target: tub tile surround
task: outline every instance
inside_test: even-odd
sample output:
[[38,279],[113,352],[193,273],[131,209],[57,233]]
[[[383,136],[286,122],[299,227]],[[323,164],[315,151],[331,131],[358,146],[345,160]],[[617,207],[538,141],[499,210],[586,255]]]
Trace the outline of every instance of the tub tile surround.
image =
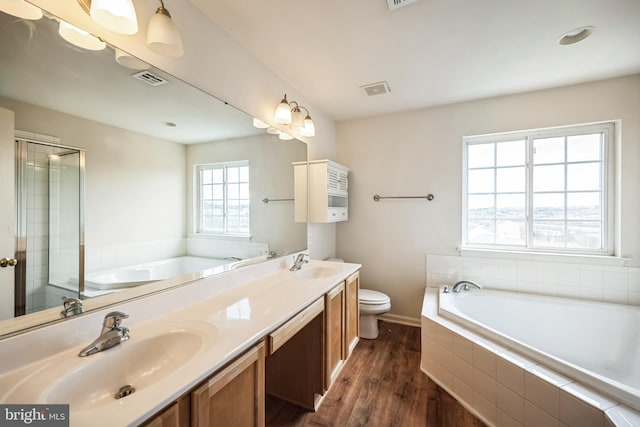
[[[175,325],[194,324],[207,324],[215,329],[214,344],[156,384],[152,393],[137,393],[124,400],[114,401],[94,410],[72,413],[71,425],[95,425],[96,420],[108,420],[109,425],[135,425],[161,409],[227,363],[255,344],[264,336],[360,268],[359,264],[312,261],[322,266],[326,264],[337,271],[336,275],[323,279],[308,280],[296,278],[295,274],[287,269],[291,264],[288,256],[210,277],[159,293],[98,310],[51,325],[0,340],[0,400],[8,404],[5,393],[21,383],[15,375],[29,371],[52,358],[78,364],[89,363],[97,357],[106,357],[107,353],[81,358],[76,357],[78,350],[95,339],[105,313],[116,309],[130,314],[124,325],[130,328],[131,338],[123,346],[162,331]],[[39,389],[36,394],[42,398],[46,394]]]
[[504,290],[527,293],[622,304],[640,305],[640,268],[568,263],[567,262],[531,261],[497,258],[426,254],[426,286],[439,287],[446,284],[451,285],[462,279],[475,281],[489,289]]
[[438,288],[426,287],[422,311],[422,353],[421,370],[456,398],[464,406],[489,425],[506,426],[577,426],[581,427],[598,426],[640,426],[640,413],[622,405],[587,388],[502,346],[487,340],[438,314]]

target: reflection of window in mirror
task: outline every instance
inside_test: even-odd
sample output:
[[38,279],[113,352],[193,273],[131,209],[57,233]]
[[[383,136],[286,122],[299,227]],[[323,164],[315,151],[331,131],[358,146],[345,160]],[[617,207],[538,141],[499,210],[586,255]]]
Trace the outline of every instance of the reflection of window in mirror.
[[240,161],[230,163],[220,163],[201,165],[197,166],[198,199],[197,203],[198,221],[198,233],[207,234],[217,234],[241,236],[250,236],[250,205],[249,182],[249,161]]

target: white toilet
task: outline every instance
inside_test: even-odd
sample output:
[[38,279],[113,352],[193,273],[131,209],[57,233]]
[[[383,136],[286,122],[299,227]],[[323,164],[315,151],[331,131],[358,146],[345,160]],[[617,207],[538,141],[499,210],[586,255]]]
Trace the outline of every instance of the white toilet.
[[389,311],[391,307],[390,298],[385,294],[378,291],[367,289],[359,289],[359,296],[360,320],[359,330],[360,328],[359,337],[367,339],[374,339],[378,337],[379,332],[378,330],[377,315],[385,313]]

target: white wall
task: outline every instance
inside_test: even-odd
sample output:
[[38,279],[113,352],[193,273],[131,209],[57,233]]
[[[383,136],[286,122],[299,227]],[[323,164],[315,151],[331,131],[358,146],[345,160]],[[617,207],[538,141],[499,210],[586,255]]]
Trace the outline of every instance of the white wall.
[[[306,249],[306,223],[294,223],[294,205],[292,201],[263,203],[261,199],[268,198],[273,199],[294,198],[293,162],[305,161],[307,157],[306,145],[297,141],[282,141],[275,135],[266,134],[261,135],[202,144],[194,144],[187,147],[188,199],[188,230],[191,237],[197,237],[192,233],[195,231],[193,205],[195,174],[195,165],[203,164],[248,160],[250,169],[251,219],[250,229],[253,242],[269,242],[269,250],[275,250],[279,256]],[[227,256],[238,256],[233,253],[227,253]]]
[[[143,258],[147,249],[162,246],[159,242],[167,242],[179,252],[184,251],[184,239],[186,235],[186,149],[184,145],[159,139],[31,105],[0,98],[0,105],[15,112],[15,129],[61,138],[61,144],[86,149],[85,202],[85,238],[87,267],[89,271],[150,260]],[[156,258],[155,253],[150,259]]]
[[[276,105],[286,92],[289,100],[295,100],[308,107],[316,126],[316,136],[312,138],[300,138],[309,142],[308,154],[310,159],[335,159],[336,150],[335,127],[334,121],[312,105],[300,94],[233,39],[188,1],[173,2],[167,6],[181,31],[185,52],[184,58],[174,59],[160,56],[149,51],[145,45],[146,25],[158,6],[157,0],[136,0],[135,4],[139,23],[139,33],[133,36],[125,36],[111,33],[96,25],[79,7],[76,0],[61,0],[53,2],[48,0],[31,0],[32,3],[70,22],[139,57],[149,63],[197,87],[266,122],[270,122]],[[311,257],[318,258],[334,255],[335,247],[335,226],[309,227]]]
[[[640,167],[640,75],[515,95],[486,99],[339,123],[337,131],[337,161],[350,167],[350,221],[337,225],[337,255],[347,261],[362,263],[362,286],[385,291],[392,299],[392,314],[418,318],[425,284],[425,254],[457,255],[456,248],[461,244],[461,165],[463,136],[620,119],[622,124],[621,175],[621,255],[630,258],[626,266],[640,266]],[[383,195],[422,195],[434,193],[434,201],[404,200],[373,202],[372,197],[376,193]]]

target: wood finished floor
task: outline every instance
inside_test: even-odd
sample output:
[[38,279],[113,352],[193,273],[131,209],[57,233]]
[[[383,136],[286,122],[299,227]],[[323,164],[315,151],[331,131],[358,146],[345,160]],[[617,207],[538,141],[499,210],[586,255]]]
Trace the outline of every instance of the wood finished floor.
[[420,371],[420,328],[380,322],[380,336],[375,340],[360,340],[352,355],[324,400],[318,412],[313,413],[268,395],[266,409],[266,427],[295,426],[330,426],[343,427],[360,426],[385,427],[389,426],[406,427],[484,427],[485,425],[466,410],[452,397]]

